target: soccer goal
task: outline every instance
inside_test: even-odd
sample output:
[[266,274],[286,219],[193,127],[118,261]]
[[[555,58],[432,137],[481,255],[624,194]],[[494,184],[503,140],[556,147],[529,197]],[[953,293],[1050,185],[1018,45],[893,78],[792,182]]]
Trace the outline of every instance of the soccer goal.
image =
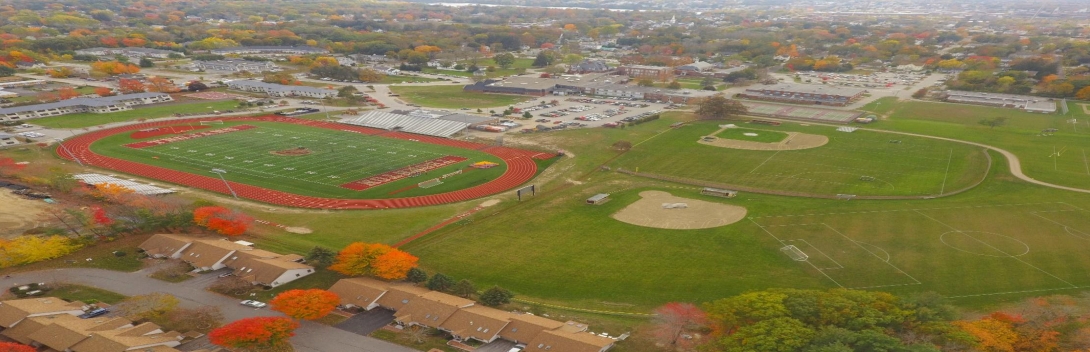
[[808,258],[808,256],[794,245],[788,245],[779,249],[786,254],[792,259],[796,261],[806,261]]
[[202,125],[221,125],[224,123],[223,120],[210,120],[208,121],[200,121],[199,124]]

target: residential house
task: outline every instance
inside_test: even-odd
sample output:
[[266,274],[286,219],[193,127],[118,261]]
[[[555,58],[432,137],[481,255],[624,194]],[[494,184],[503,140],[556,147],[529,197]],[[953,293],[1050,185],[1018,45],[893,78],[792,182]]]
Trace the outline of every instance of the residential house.
[[81,97],[49,103],[0,108],[0,121],[26,119],[86,112],[93,113],[108,113],[126,110],[130,110],[134,106],[174,101],[170,94],[149,92],[93,98]]
[[609,349],[613,346],[615,341],[611,338],[580,331],[572,331],[564,329],[543,331],[527,344],[524,351],[531,352],[603,352]]
[[465,308],[459,309],[437,328],[448,332],[457,340],[464,340],[473,339],[485,343],[489,343],[499,338],[500,331],[509,324],[511,317],[515,314],[492,308],[473,305]]
[[41,297],[39,298],[33,298],[10,300],[0,302],[0,327],[11,328],[28,318],[61,314],[76,315],[83,314],[83,308],[85,304],[79,301],[69,302],[53,297]]
[[251,249],[235,251],[223,264],[232,269],[235,276],[257,285],[275,287],[313,273],[314,268],[302,263],[304,258],[296,254],[281,255],[273,252],[249,248]]
[[151,257],[180,259],[192,265],[196,271],[204,271],[230,268],[235,275],[254,284],[276,287],[314,273],[313,267],[302,263],[303,257],[295,254],[283,255],[254,248],[247,242],[233,242],[223,239],[200,238],[180,235],[156,234],[138,246]]
[[510,323],[500,332],[501,337],[506,340],[518,343],[528,343],[544,331],[549,331],[558,329],[564,326],[564,323],[550,319],[530,314],[519,314],[511,316]]
[[371,279],[361,278],[350,278],[340,280],[331,287],[329,291],[337,294],[340,299],[340,305],[348,308],[357,307],[365,310],[369,310],[379,306],[378,301],[387,291],[391,287],[389,283]]
[[448,318],[460,309],[472,306],[476,303],[471,300],[439,292],[429,290],[416,298],[411,300],[396,312],[395,317],[395,321],[401,324],[408,325],[422,325],[437,328],[441,326]]
[[397,311],[401,309],[424,294],[431,291],[425,288],[409,284],[391,284],[387,292],[377,299],[376,303],[381,307]]
[[[46,315],[40,314],[27,317],[17,324],[6,328],[0,334],[12,340],[46,351],[89,352],[124,352],[128,351],[151,352],[180,352],[172,347],[182,344],[183,335],[173,331],[167,332],[157,325],[152,323],[135,324],[127,319],[118,317],[99,317],[83,319],[75,315],[83,312],[82,310],[68,311],[59,311],[55,309],[44,309],[55,313]],[[57,298],[46,297],[33,299],[38,301],[14,300],[0,302],[4,306],[18,306],[28,309],[35,306],[42,312],[42,306],[68,305],[72,307],[83,306],[80,302],[69,303]],[[7,317],[11,311],[0,312],[0,317]],[[47,301],[64,303],[41,303]]]

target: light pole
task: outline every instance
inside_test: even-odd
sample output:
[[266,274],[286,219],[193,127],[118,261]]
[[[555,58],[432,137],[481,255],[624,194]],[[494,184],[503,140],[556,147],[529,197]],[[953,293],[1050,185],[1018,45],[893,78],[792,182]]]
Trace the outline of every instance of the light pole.
[[221,179],[232,195],[235,199],[238,199],[238,197],[234,190],[233,190],[229,184],[224,178],[222,174],[226,173],[226,171],[222,169],[215,168],[210,170],[212,171],[210,172],[217,174]]
[[57,139],[58,146],[71,156],[73,160],[77,162],[81,167],[84,166],[84,165],[74,153],[66,147],[63,143],[64,139]]

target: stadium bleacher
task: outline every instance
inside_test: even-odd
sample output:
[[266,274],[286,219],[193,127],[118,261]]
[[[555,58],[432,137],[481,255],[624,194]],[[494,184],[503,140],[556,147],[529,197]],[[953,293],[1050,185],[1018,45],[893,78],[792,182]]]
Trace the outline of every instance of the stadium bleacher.
[[356,118],[344,121],[344,123],[388,130],[395,130],[409,133],[426,135],[447,138],[467,128],[471,124],[464,122],[420,116],[379,111],[371,111]]

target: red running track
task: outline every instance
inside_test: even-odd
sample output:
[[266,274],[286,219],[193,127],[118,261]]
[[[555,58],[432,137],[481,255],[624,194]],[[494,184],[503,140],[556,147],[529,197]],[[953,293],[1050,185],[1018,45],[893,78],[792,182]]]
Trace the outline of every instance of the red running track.
[[[463,149],[478,150],[498,157],[507,163],[508,168],[500,177],[484,184],[456,191],[431,195],[401,198],[381,199],[341,199],[306,196],[229,181],[230,186],[240,197],[267,203],[291,207],[329,209],[384,209],[426,206],[459,202],[479,198],[509,190],[530,180],[536,174],[537,166],[533,159],[547,159],[553,155],[505,147],[492,147],[482,144],[429,136],[418,135],[322,121],[305,120],[272,115],[257,117],[219,118],[225,121],[260,121],[286,123],[372,135],[382,134],[382,137],[418,141]],[[56,152],[63,158],[71,160],[76,158],[85,165],[98,167],[224,194],[231,193],[219,178],[188,173],[96,154],[90,150],[90,144],[110,135],[149,128],[207,120],[198,118],[144,123],[105,129],[80,135],[63,142]]]

